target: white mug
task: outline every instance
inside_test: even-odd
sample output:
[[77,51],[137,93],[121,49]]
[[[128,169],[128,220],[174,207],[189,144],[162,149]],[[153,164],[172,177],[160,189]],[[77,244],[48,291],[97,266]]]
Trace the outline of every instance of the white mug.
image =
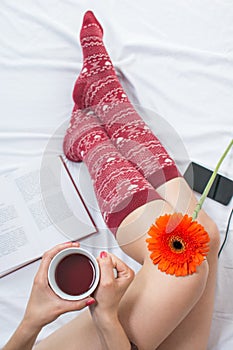
[[98,263],[94,256],[91,253],[84,249],[79,247],[70,247],[58,252],[51,261],[48,271],[48,279],[50,286],[55,293],[60,297],[67,300],[81,300],[91,295],[97,287],[100,279],[100,272]]

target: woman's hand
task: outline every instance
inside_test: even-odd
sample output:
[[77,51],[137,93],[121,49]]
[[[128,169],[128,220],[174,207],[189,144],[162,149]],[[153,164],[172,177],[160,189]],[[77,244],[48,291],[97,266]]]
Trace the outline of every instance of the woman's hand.
[[89,297],[79,301],[71,301],[63,300],[54,293],[50,287],[48,281],[48,268],[53,257],[60,251],[69,247],[78,247],[80,243],[74,243],[70,242],[70,243],[61,244],[48,251],[44,254],[38,271],[35,277],[31,293],[23,319],[10,339],[3,349],[6,350],[31,350],[36,339],[43,326],[55,320],[60,315],[69,311],[81,310],[86,306],[96,301],[93,298]]
[[48,280],[48,271],[49,265],[53,257],[60,251],[66,248],[71,247],[78,247],[80,243],[76,243],[68,242],[70,243],[61,244],[48,251],[43,255],[41,263],[38,271],[35,277],[30,297],[28,302],[23,321],[30,325],[31,327],[40,328],[49,323],[53,321],[59,316],[64,313],[71,311],[80,310],[95,301],[93,298],[89,297],[79,301],[72,301],[64,300],[57,296],[52,290],[49,285]]
[[[94,296],[96,303],[90,306],[90,310],[101,342],[102,348],[106,350],[119,350],[117,349],[127,350],[131,349],[130,342],[118,318],[118,309],[119,303],[134,277],[134,271],[130,268],[122,261],[113,254],[102,252],[99,258],[97,258],[100,268],[100,282]],[[117,276],[115,278],[113,269],[117,271]]]
[[[91,312],[98,312],[102,315],[108,316],[109,315],[117,315],[118,310],[118,306],[121,299],[128,287],[131,283],[134,277],[134,273],[132,269],[116,256],[110,253],[102,252],[97,260],[99,264],[100,268],[100,280],[99,285],[94,295],[96,302],[91,308]],[[114,268],[117,273],[116,278],[114,275]]]

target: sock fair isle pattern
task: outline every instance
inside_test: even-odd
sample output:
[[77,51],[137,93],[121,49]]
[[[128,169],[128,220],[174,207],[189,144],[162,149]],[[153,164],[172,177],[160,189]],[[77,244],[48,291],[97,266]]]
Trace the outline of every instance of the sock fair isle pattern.
[[151,185],[132,165],[129,161],[125,159],[112,143],[105,131],[92,111],[88,110],[82,111],[75,106],[73,112],[70,126],[67,131],[63,144],[64,152],[69,159],[76,161],[84,161],[88,169],[90,174],[101,213],[107,225],[112,232],[116,235],[117,229],[126,216],[139,207],[153,200],[162,199]]
[[144,122],[128,99],[117,77],[110,58],[103,43],[103,29],[91,11],[88,11],[84,17],[80,35],[84,61],[82,70],[75,84],[73,95],[74,101],[82,108],[91,107],[101,120],[107,132],[113,143],[120,151],[143,175],[155,188],[169,180],[179,176],[180,174],[174,162],[158,139]]

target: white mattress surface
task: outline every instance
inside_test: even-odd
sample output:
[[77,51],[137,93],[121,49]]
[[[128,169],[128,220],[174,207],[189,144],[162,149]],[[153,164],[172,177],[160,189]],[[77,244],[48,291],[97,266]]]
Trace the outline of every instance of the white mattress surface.
[[[94,12],[104,28],[104,40],[122,83],[133,102],[145,108],[150,113],[149,123],[154,131],[158,133],[174,157],[182,172],[191,160],[213,169],[233,135],[233,6],[231,1],[203,0],[181,0],[177,2],[170,0],[118,1],[110,0],[28,1],[1,0],[0,5],[0,149],[0,174],[16,169],[42,157],[49,139],[57,133],[61,141],[55,152],[61,152],[63,135],[59,133],[60,127],[68,125],[73,104],[72,99],[73,86],[82,66],[82,55],[78,39],[83,15],[88,8]],[[219,261],[216,298],[213,321],[208,350],[231,350],[233,346],[233,227],[231,222],[228,239]],[[36,262],[5,277],[0,280],[0,348],[6,342],[22,317],[38,262]],[[207,198],[204,208],[217,223],[223,241],[232,202],[226,207]],[[98,254],[101,248],[108,246],[137,270],[139,266],[128,258],[116,247],[113,236],[100,233],[97,238],[89,238],[83,243],[89,245],[94,254]],[[46,327],[39,335],[40,340],[75,315],[65,315]],[[222,165],[220,173],[233,179],[233,152],[231,152]]]

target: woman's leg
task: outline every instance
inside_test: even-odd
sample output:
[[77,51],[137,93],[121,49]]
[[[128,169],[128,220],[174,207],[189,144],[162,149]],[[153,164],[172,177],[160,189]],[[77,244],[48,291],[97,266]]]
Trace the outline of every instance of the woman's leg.
[[158,139],[151,131],[139,115],[133,106],[130,102],[117,77],[110,58],[103,42],[103,29],[95,17],[92,12],[88,11],[84,17],[80,34],[80,38],[83,54],[83,67],[74,87],[73,96],[75,103],[79,105],[79,108],[92,108],[96,115],[101,119],[102,123],[113,143],[120,151],[143,175],[153,186],[154,188],[175,177],[180,176],[179,172],[173,160],[169,155]]
[[[198,269],[196,274],[183,278],[179,278],[162,273],[152,264],[146,244],[147,230],[157,217],[166,213],[172,213],[174,209],[166,201],[162,200],[148,182],[118,152],[107,137],[95,116],[91,112],[84,113],[78,110],[73,117],[74,130],[71,128],[68,134],[72,141],[70,144],[67,136],[66,142],[70,151],[70,157],[77,161],[83,159],[89,169],[102,214],[114,233],[116,229],[118,242],[126,252],[136,260],[142,264],[142,268],[135,278],[121,302],[119,316],[130,340],[137,344],[140,349],[154,349],[170,334],[187,315],[200,298],[204,290],[208,273],[208,265],[205,261]],[[54,347],[58,349],[71,348],[75,346],[87,349],[99,348],[97,334],[89,316],[83,314],[40,344],[37,349],[50,349]],[[127,192],[123,184],[127,183]],[[141,327],[142,315],[144,327]],[[116,220],[120,215],[121,221]],[[111,185],[108,184],[108,177]],[[121,205],[121,198],[124,205]],[[113,194],[109,198],[109,193]]]
[[[210,237],[210,250],[207,257],[209,272],[206,286],[202,296],[198,302],[189,314],[166,340],[161,345],[158,349],[161,350],[193,350],[191,349],[205,350],[207,346],[212,319],[214,302],[216,279],[218,260],[218,255],[220,240],[218,229],[214,223],[202,209],[198,216],[198,220],[206,229]],[[174,179],[157,189],[161,196],[165,193],[167,193],[167,200],[178,210],[184,213],[188,212],[191,215],[197,203],[197,201],[192,191],[187,184],[184,179]],[[177,197],[176,193],[182,194]]]
[[152,201],[160,201],[162,206],[166,204],[152,186],[142,175],[140,172],[135,169],[129,161],[125,159],[112,143],[97,118],[92,111],[86,110],[74,109],[71,120],[71,124],[66,134],[64,141],[64,150],[69,159],[76,161],[84,161],[90,174],[101,213],[109,229],[115,234],[120,224],[124,219],[129,214],[137,208]]
[[99,337],[93,322],[92,321],[91,316],[88,310],[80,312],[78,316],[68,323],[53,333],[45,339],[35,345],[33,349],[38,350],[77,350],[81,349],[90,350],[102,350],[101,343],[99,340]]
[[[197,269],[197,273],[184,277],[178,277],[167,275],[158,270],[157,266],[153,265],[149,257],[146,241],[148,227],[154,222],[155,218],[165,213],[170,213],[175,210],[191,213],[195,203],[192,193],[183,184],[178,183],[178,179],[173,179],[165,185],[167,189],[160,187],[159,191],[167,193],[166,198],[167,202],[160,199],[150,201],[137,206],[131,213],[126,215],[117,230],[116,237],[123,250],[136,260],[141,263],[142,267],[124,296],[119,307],[119,317],[131,341],[137,344],[140,349],[153,350],[166,340],[170,341],[173,336],[177,337],[176,341],[186,348],[197,350],[196,339],[192,341],[181,336],[183,326],[185,330],[190,326],[190,331],[201,323],[204,330],[198,340],[198,349],[205,349],[211,316],[213,293],[213,283],[216,270],[211,266],[212,260],[203,262]],[[72,349],[81,348],[98,350],[100,346],[95,328],[88,313],[84,313],[60,330],[56,332],[47,339],[39,344],[38,349],[51,349],[55,346],[57,350],[67,348]],[[91,157],[99,148],[102,143],[97,143],[92,150],[89,134],[83,135],[79,127],[79,140],[83,142],[76,143],[76,150],[79,155],[83,151],[82,155],[89,165],[95,169],[95,162],[87,161],[95,158]],[[209,232],[212,230],[209,219],[201,212],[199,219]],[[203,311],[199,310],[207,298],[211,298],[208,307]],[[97,129],[101,132],[105,146],[108,142],[98,125]],[[106,164],[116,170],[113,162],[107,162]],[[97,185],[96,191],[97,197],[100,193]],[[177,200],[177,192],[182,193]],[[174,347],[173,341],[169,347]],[[196,316],[199,321],[196,323]],[[111,168],[108,173],[112,173]],[[179,185],[179,191],[176,190]]]
[[[145,243],[146,233],[148,228],[158,215],[174,211],[165,201],[158,200],[140,205],[130,214],[126,215],[117,232],[117,239],[124,250],[132,257],[143,265],[121,303],[119,313],[122,322],[131,340],[139,345],[140,349],[153,349],[159,345],[170,334],[175,334],[177,327],[187,320],[191,313],[192,308],[195,306],[203,293],[210,296],[210,291],[213,291],[212,285],[209,281],[214,279],[209,277],[207,287],[206,284],[209,267],[208,262],[205,261],[198,269],[196,274],[183,278],[179,278],[172,276],[168,276],[162,273],[154,266],[149,258],[149,254]],[[88,91],[84,94],[87,84],[87,80],[93,78],[96,66],[98,66],[98,61],[93,67],[93,72],[90,72],[92,68],[84,65],[82,73],[78,80],[74,94],[75,103],[81,104],[80,95],[88,96]],[[181,211],[185,207],[190,199],[182,187],[180,191],[180,201],[178,206],[177,201],[177,191],[175,191],[175,202],[173,205],[176,211]],[[174,162],[170,161],[172,168],[167,168],[168,172],[165,171],[164,165],[167,162],[160,162],[159,167],[167,174],[164,179],[170,179],[178,176],[177,169],[175,175],[169,169],[173,169]],[[159,188],[168,201],[174,202],[173,195],[170,196],[169,189],[166,185],[176,180],[174,179]],[[158,182],[156,178],[159,173],[157,172],[150,175],[156,179],[154,185],[163,184],[165,180]],[[96,26],[100,32],[99,24],[93,23],[89,23],[84,30]],[[206,227],[208,220],[202,212],[199,218],[203,217],[202,224]],[[92,45],[89,45],[92,37],[86,39],[85,47],[92,49]],[[198,344],[204,348],[207,336]],[[96,36],[96,47],[100,44],[99,37]],[[143,315],[143,323],[146,327],[140,327],[142,315]],[[91,327],[90,319],[86,324]],[[211,312],[207,312],[209,321]],[[80,322],[76,319],[73,324],[77,321],[77,326]],[[91,86],[95,86],[95,81],[93,81]],[[213,275],[215,274],[214,269],[211,268]],[[102,67],[102,71],[105,71],[106,67]],[[192,211],[192,204],[188,207]],[[68,337],[71,339],[77,339],[75,334],[74,338]],[[158,153],[154,155],[158,158]],[[91,334],[95,334],[94,329]],[[144,169],[141,173],[145,174]],[[85,62],[91,64],[94,62]],[[103,63],[102,57],[100,61]],[[102,107],[106,107],[105,103]],[[108,113],[108,117],[112,115]],[[139,127],[138,131],[142,131]],[[111,67],[108,63],[107,66]],[[208,260],[212,263],[211,259]]]
[[[207,257],[208,271],[208,276],[206,285],[202,295],[196,304],[184,319],[164,341],[158,348],[160,350],[182,350],[184,349],[191,350],[195,349],[202,350],[206,349],[209,335],[212,318],[214,300],[217,265],[217,256],[219,248],[219,234],[216,226],[203,210],[201,210],[198,217],[199,224],[202,224],[210,235],[210,250]],[[174,207],[175,211],[184,213],[192,214],[197,203],[197,201],[192,191],[183,178],[178,178],[168,182],[157,189],[157,190],[162,197],[166,194],[166,200]],[[131,256],[134,251],[129,244],[124,245],[124,223],[129,220],[130,216],[122,223],[118,232],[117,237],[122,245],[123,250]],[[122,322],[124,322],[124,299],[121,305],[121,311],[123,314]],[[132,223],[134,223],[136,211],[131,216]],[[165,292],[160,289],[161,295]],[[139,251],[139,246],[135,251]],[[146,270],[149,274],[149,269]],[[175,291],[172,288],[172,293]]]

